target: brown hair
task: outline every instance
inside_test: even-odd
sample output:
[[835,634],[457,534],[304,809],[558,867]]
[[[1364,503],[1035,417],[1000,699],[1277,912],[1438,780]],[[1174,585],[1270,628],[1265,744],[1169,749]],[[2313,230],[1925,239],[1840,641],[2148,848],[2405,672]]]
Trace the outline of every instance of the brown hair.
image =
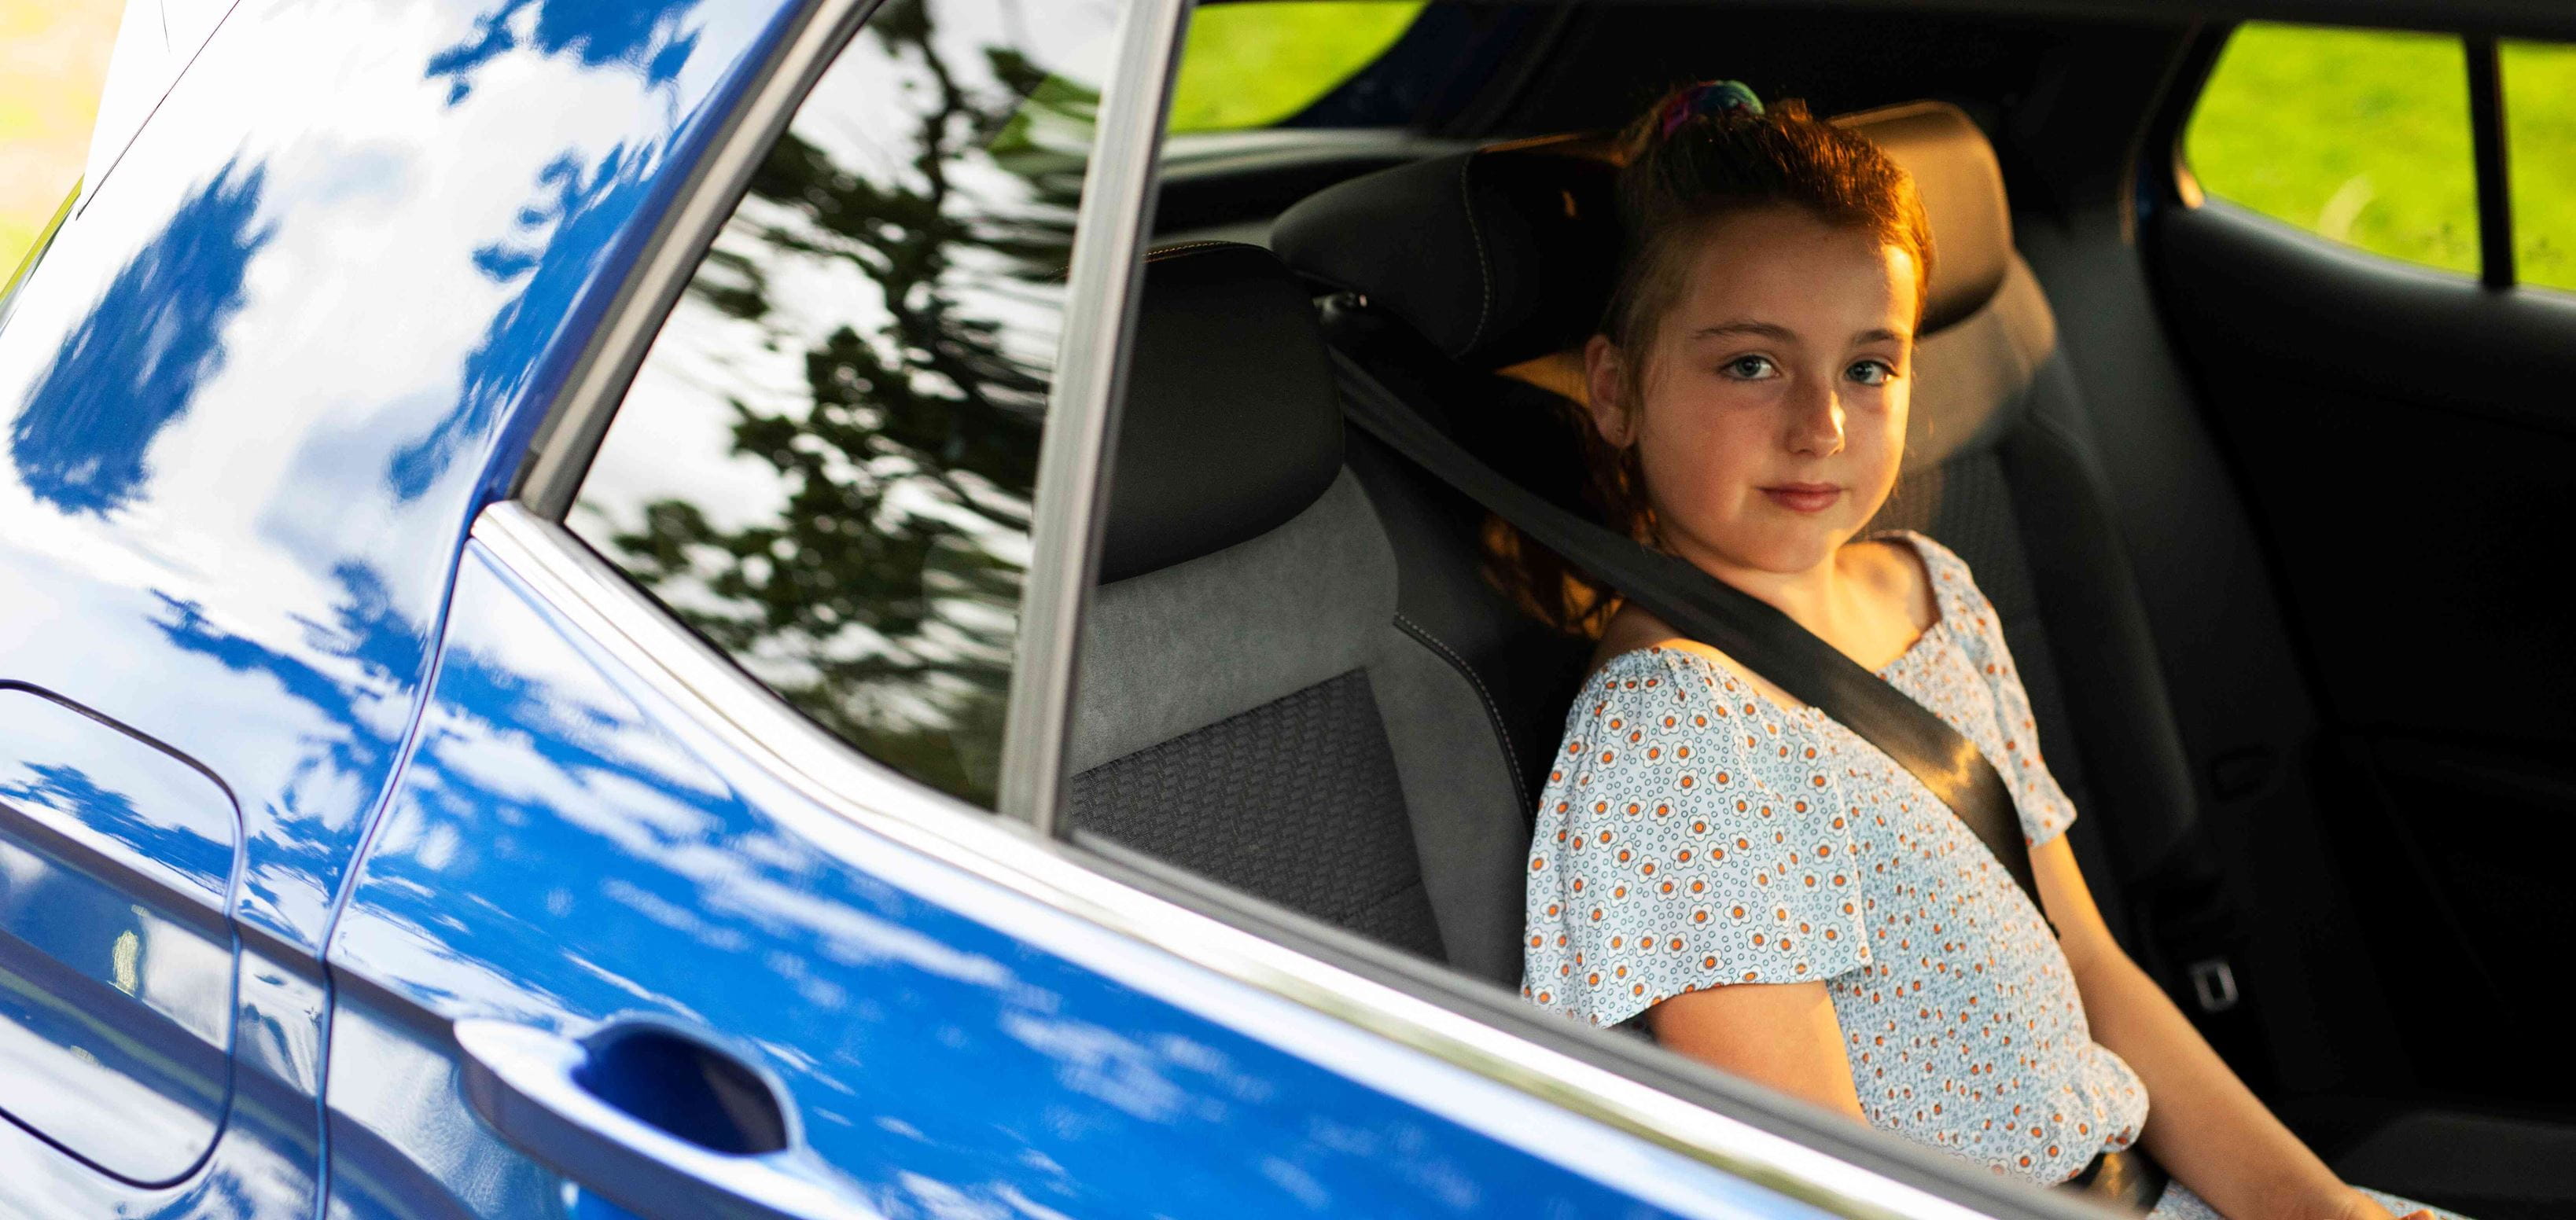
[[[1746,212],[1789,205],[1830,224],[1858,229],[1910,255],[1917,269],[1917,321],[1927,300],[1933,253],[1929,222],[1911,177],[1867,138],[1811,116],[1802,101],[1788,100],[1758,111],[1745,106],[1696,114],[1693,104],[1706,85],[1672,89],[1619,136],[1617,195],[1625,239],[1614,288],[1599,328],[1624,355],[1627,367],[1641,374],[1661,319],[1680,300],[1695,244],[1717,220]],[[1595,585],[1553,553],[1498,518],[1489,518],[1484,532],[1489,577],[1522,608],[1560,631],[1597,638],[1621,603],[1615,592]],[[1565,421],[1578,433],[1586,470],[1585,505],[1605,524],[1653,546],[1658,533],[1633,446],[1614,447],[1600,435],[1576,394]]]

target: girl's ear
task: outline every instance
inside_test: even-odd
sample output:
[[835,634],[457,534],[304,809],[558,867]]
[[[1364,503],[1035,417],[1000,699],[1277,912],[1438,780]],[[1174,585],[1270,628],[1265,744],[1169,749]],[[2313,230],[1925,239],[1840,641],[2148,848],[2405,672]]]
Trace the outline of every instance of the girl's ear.
[[1633,430],[1626,392],[1630,374],[1622,354],[1606,335],[1595,334],[1584,348],[1586,406],[1600,435],[1615,448],[1626,448],[1633,441]]

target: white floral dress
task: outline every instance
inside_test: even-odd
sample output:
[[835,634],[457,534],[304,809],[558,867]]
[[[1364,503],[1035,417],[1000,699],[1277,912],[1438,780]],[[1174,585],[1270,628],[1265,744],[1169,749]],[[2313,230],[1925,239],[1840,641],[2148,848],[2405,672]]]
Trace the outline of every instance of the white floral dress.
[[[2129,1065],[2092,1039],[2073,975],[2049,924],[1992,853],[1910,773],[1813,707],[1780,708],[1698,652],[1650,647],[1613,657],[1578,694],[1540,807],[1528,867],[1523,995],[1544,1008],[1598,1025],[1620,1024],[1666,998],[1703,988],[1750,983],[1822,981],[1833,1001],[1862,1110],[1872,1124],[2041,1183],[2063,1182],[2100,1153],[2129,1146],[2147,1117],[2147,1093]],[[1892,534],[1917,550],[1932,578],[1938,620],[1880,675],[1970,738],[2004,777],[2033,848],[2062,833],[2077,814],[2042,760],[2032,713],[1992,607],[1957,556],[1920,534]],[[2195,1219],[2216,1214],[2178,1183],[2160,1200],[2157,1215]]]
[[[2125,1063],[2092,1041],[2072,974],[2048,924],[1990,851],[1911,774],[1814,708],[1781,709],[1698,652],[1651,647],[1614,657],[1579,694],[1539,812],[1527,890],[1524,991],[1533,1002],[1580,1020],[1614,1025],[1675,994],[1734,983],[1823,981],[1832,995],[1862,1107],[1871,1123],[2048,1183],[2133,1140],[2147,1110],[2144,1089]],[[1931,540],[1905,533],[1932,575],[1939,620],[1880,674],[1968,736],[1999,767],[2034,847],[2061,833],[2076,814],[2039,756],[2031,713],[1992,609],[1955,555]]]

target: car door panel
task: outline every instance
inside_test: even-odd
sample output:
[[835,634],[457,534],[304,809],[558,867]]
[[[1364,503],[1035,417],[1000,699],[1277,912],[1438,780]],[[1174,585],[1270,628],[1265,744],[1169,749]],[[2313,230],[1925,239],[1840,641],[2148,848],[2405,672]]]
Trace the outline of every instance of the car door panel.
[[[120,78],[151,95],[102,128],[119,148],[15,295],[0,339],[0,522],[0,676],[74,701],[198,760],[239,798],[238,875],[224,910],[241,947],[229,1000],[233,1098],[212,1153],[170,1186],[141,1186],[101,1171],[15,1123],[0,1126],[0,1216],[289,1215],[310,1212],[318,1193],[327,994],[320,958],[334,910],[417,713],[456,555],[501,431],[522,401],[546,398],[637,232],[630,224],[700,139],[784,4],[677,0],[602,8],[496,0],[396,0],[352,7],[190,0],[168,14],[190,59]],[[116,987],[115,943],[163,935],[93,893],[73,972],[54,981],[89,998],[44,997],[86,1021],[140,1005]],[[0,1049],[0,1079],[30,1071],[71,1033]],[[136,991],[154,996],[150,969],[181,954],[141,953]],[[152,1178],[168,1158],[119,1171]],[[72,884],[48,861],[45,885]],[[42,989],[20,972],[13,995]]]
[[[490,1021],[571,1039],[645,1016],[756,1054],[789,1100],[806,1170],[842,1201],[888,1214],[1300,1213],[1321,1207],[1385,1214],[1660,1212],[1534,1149],[1589,1122],[1229,982],[869,833],[742,757],[533,597],[477,544],[462,569],[435,695],[398,799],[369,853],[330,957],[340,989],[330,1098],[336,1216],[552,1214],[585,1196],[470,1115],[455,1021]],[[1583,1140],[1602,1158],[1654,1169],[1667,1208],[1790,1215],[1805,1209],[1700,1165],[1594,1128]],[[1291,1033],[1305,1056],[1337,1043],[1338,1065],[1287,1052],[1244,1031]],[[945,801],[887,773],[888,798],[903,806]],[[1412,1102],[1376,1092],[1369,1078],[1411,1078]],[[410,1194],[422,1182],[445,1183],[432,1200]]]
[[2556,506],[2576,491],[2576,420],[2550,391],[2576,371],[2576,300],[2548,292],[2501,290],[2339,247],[2220,201],[2159,212],[2152,251],[2170,317],[2265,543],[2332,741],[2318,756],[2334,854],[2388,978],[2420,977],[2429,963],[2458,984],[2439,1005],[2390,1003],[2423,1086],[2499,1100],[2558,1103],[2576,1074],[2517,1053],[2504,1028],[2544,1037],[2549,1016],[2519,977],[2521,965],[2555,946],[2564,886],[2556,865],[2576,803],[2559,761],[2576,742],[2576,710],[2559,694],[2576,658],[2555,593]]

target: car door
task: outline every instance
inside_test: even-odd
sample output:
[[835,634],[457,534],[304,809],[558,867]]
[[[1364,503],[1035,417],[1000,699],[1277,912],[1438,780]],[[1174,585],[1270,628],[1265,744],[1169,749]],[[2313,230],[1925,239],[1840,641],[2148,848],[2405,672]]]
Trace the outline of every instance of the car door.
[[2576,666],[2554,590],[2555,509],[2576,487],[2576,421],[2559,391],[2576,339],[2566,226],[2553,204],[2567,175],[2562,44],[2499,42],[2491,36],[2253,24],[2208,42],[2161,129],[2176,160],[2150,184],[2167,195],[2144,235],[2174,335],[2238,475],[2326,723],[2316,770],[2332,810],[2323,832],[2387,980],[2444,979],[2441,1003],[2387,996],[2413,1076],[2389,1091],[2427,1090],[2466,1105],[2567,1118],[2567,1067],[2523,1052],[2556,1018],[2525,976],[2529,962],[2554,960],[2570,919],[2557,869],[2576,802],[2565,761],[2576,727],[2560,691]]
[[459,566],[428,709],[331,945],[330,1211],[342,1216],[1306,1214],[2072,1214],[2070,1205],[1935,1162],[1931,1154],[1536,1017],[1503,992],[1410,976],[1383,957],[1331,958],[1036,831],[1022,775],[1030,731],[1062,740],[1066,629],[1079,602],[1091,489],[1181,4],[1018,6],[999,0],[818,4],[778,32],[727,140],[709,154],[583,360],[589,370],[509,463],[517,490],[479,513]]
[[673,156],[773,11],[758,5],[567,6],[422,0],[361,8],[137,3],[166,56],[129,73],[87,191],[10,297],[0,324],[0,675],[0,1115],[0,1216],[306,1215],[321,1192],[327,931],[422,702],[450,578],[495,431],[518,396],[543,391],[525,356],[562,326],[665,158]]

